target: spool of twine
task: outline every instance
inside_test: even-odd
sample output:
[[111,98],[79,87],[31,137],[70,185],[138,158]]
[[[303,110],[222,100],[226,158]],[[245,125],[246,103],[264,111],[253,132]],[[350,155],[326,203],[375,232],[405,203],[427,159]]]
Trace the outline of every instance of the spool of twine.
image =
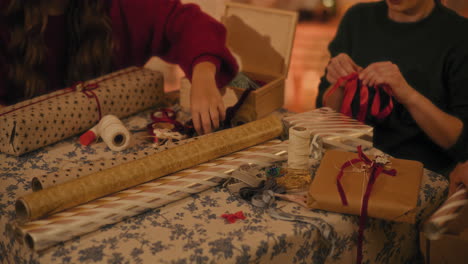
[[303,127],[293,127],[289,129],[289,133],[290,139],[289,137],[288,156],[288,168],[298,170],[308,170],[309,166],[310,146],[310,140],[311,142],[310,134],[311,134],[309,130]]
[[288,190],[302,190],[308,188],[311,182],[311,179],[309,169],[310,145],[311,138],[310,137],[311,134],[309,130],[303,127],[293,127],[289,129],[288,163],[288,166],[286,175],[277,179],[277,183],[284,186]]
[[115,116],[111,115],[108,115],[103,117],[97,126],[97,135],[99,135],[110,149],[114,151],[121,151],[127,148],[130,144],[131,134],[121,121]]

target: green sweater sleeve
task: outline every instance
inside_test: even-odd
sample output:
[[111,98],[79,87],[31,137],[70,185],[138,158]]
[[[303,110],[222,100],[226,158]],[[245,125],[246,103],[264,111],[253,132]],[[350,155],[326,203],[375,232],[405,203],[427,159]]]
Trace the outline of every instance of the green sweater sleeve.
[[[468,81],[468,38],[466,34],[462,34],[460,37],[460,41],[453,47],[452,51],[448,57],[446,66],[444,70],[446,72],[447,80],[447,86],[449,89],[448,93],[449,101],[448,112],[462,120],[463,124],[463,130],[456,144],[447,151],[449,155],[453,157],[456,161],[461,162],[468,160]],[[468,29],[468,22],[465,21],[463,28]]]
[[[343,17],[340,23],[334,38],[330,43],[328,48],[331,58],[336,56],[341,53],[345,53],[350,55],[352,48],[352,23],[355,17],[359,11],[359,3],[349,9]],[[326,79],[327,72],[326,70],[320,81],[318,95],[316,101],[316,107],[322,107],[322,101],[324,92],[329,88],[331,84]]]

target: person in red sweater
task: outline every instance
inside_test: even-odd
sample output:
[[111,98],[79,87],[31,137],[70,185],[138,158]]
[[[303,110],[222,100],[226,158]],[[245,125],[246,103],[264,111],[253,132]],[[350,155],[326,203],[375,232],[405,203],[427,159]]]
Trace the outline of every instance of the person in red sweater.
[[225,110],[219,88],[227,84],[237,73],[238,67],[234,58],[225,45],[226,33],[224,26],[200,10],[199,6],[192,4],[183,4],[178,0],[44,0],[40,1],[26,0],[0,0],[0,101],[0,105],[7,105],[70,85],[79,81],[88,80],[130,66],[143,66],[151,56],[157,56],[170,63],[178,64],[192,82],[191,110],[195,128],[199,134],[209,133],[219,126],[220,120],[224,120]]

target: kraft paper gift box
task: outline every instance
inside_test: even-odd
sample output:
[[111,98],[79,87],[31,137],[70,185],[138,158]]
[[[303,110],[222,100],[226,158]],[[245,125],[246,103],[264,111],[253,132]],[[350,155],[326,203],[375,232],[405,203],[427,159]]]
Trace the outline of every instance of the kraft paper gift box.
[[94,126],[103,116],[111,114],[123,118],[154,106],[164,101],[163,77],[161,73],[140,67],[131,67],[104,76],[96,79],[77,84],[71,87],[40,96],[0,109],[0,152],[15,155],[20,155],[54,143],[83,132]]
[[[337,186],[337,176],[343,164],[358,157],[358,153],[347,152],[335,150],[330,150],[326,152],[317,171],[308,191],[308,204],[310,208],[348,214],[360,215],[362,200],[367,184],[367,180],[365,174],[361,169],[362,162],[353,165],[345,169],[341,182],[349,205],[343,205]],[[417,200],[423,172],[423,166],[420,162],[408,160],[389,158],[390,162],[389,169],[396,169],[396,175],[392,176],[382,173],[377,178],[374,184],[370,195],[368,207],[368,216],[387,220],[400,222],[415,223]],[[376,157],[371,156],[367,156],[372,160]]]
[[[246,4],[236,3],[227,3],[222,21],[227,30],[227,45],[231,51],[237,58],[241,67],[241,71],[251,79],[265,84],[248,95],[243,105],[239,110],[237,115],[240,123],[244,123],[262,118],[282,107],[284,103],[285,82],[288,73],[298,16],[296,12],[293,12],[270,8],[264,8]],[[236,87],[227,87],[225,102],[226,107],[233,105],[241,96],[246,89]],[[190,109],[190,85],[183,81],[180,98],[182,108],[186,111]]]

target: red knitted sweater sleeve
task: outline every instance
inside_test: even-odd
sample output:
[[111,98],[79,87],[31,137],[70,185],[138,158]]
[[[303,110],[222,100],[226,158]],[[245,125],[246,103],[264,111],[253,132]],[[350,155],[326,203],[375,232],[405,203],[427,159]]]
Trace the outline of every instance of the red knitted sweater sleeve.
[[121,49],[126,50],[128,55],[135,56],[132,61],[142,56],[157,56],[168,62],[180,65],[187,77],[191,80],[194,64],[204,61],[213,62],[217,67],[217,82],[219,87],[226,85],[237,73],[238,67],[234,58],[226,46],[226,30],[223,25],[205,13],[195,4],[183,4],[178,0],[113,0],[111,6],[111,17],[113,24],[114,36],[120,39]]

